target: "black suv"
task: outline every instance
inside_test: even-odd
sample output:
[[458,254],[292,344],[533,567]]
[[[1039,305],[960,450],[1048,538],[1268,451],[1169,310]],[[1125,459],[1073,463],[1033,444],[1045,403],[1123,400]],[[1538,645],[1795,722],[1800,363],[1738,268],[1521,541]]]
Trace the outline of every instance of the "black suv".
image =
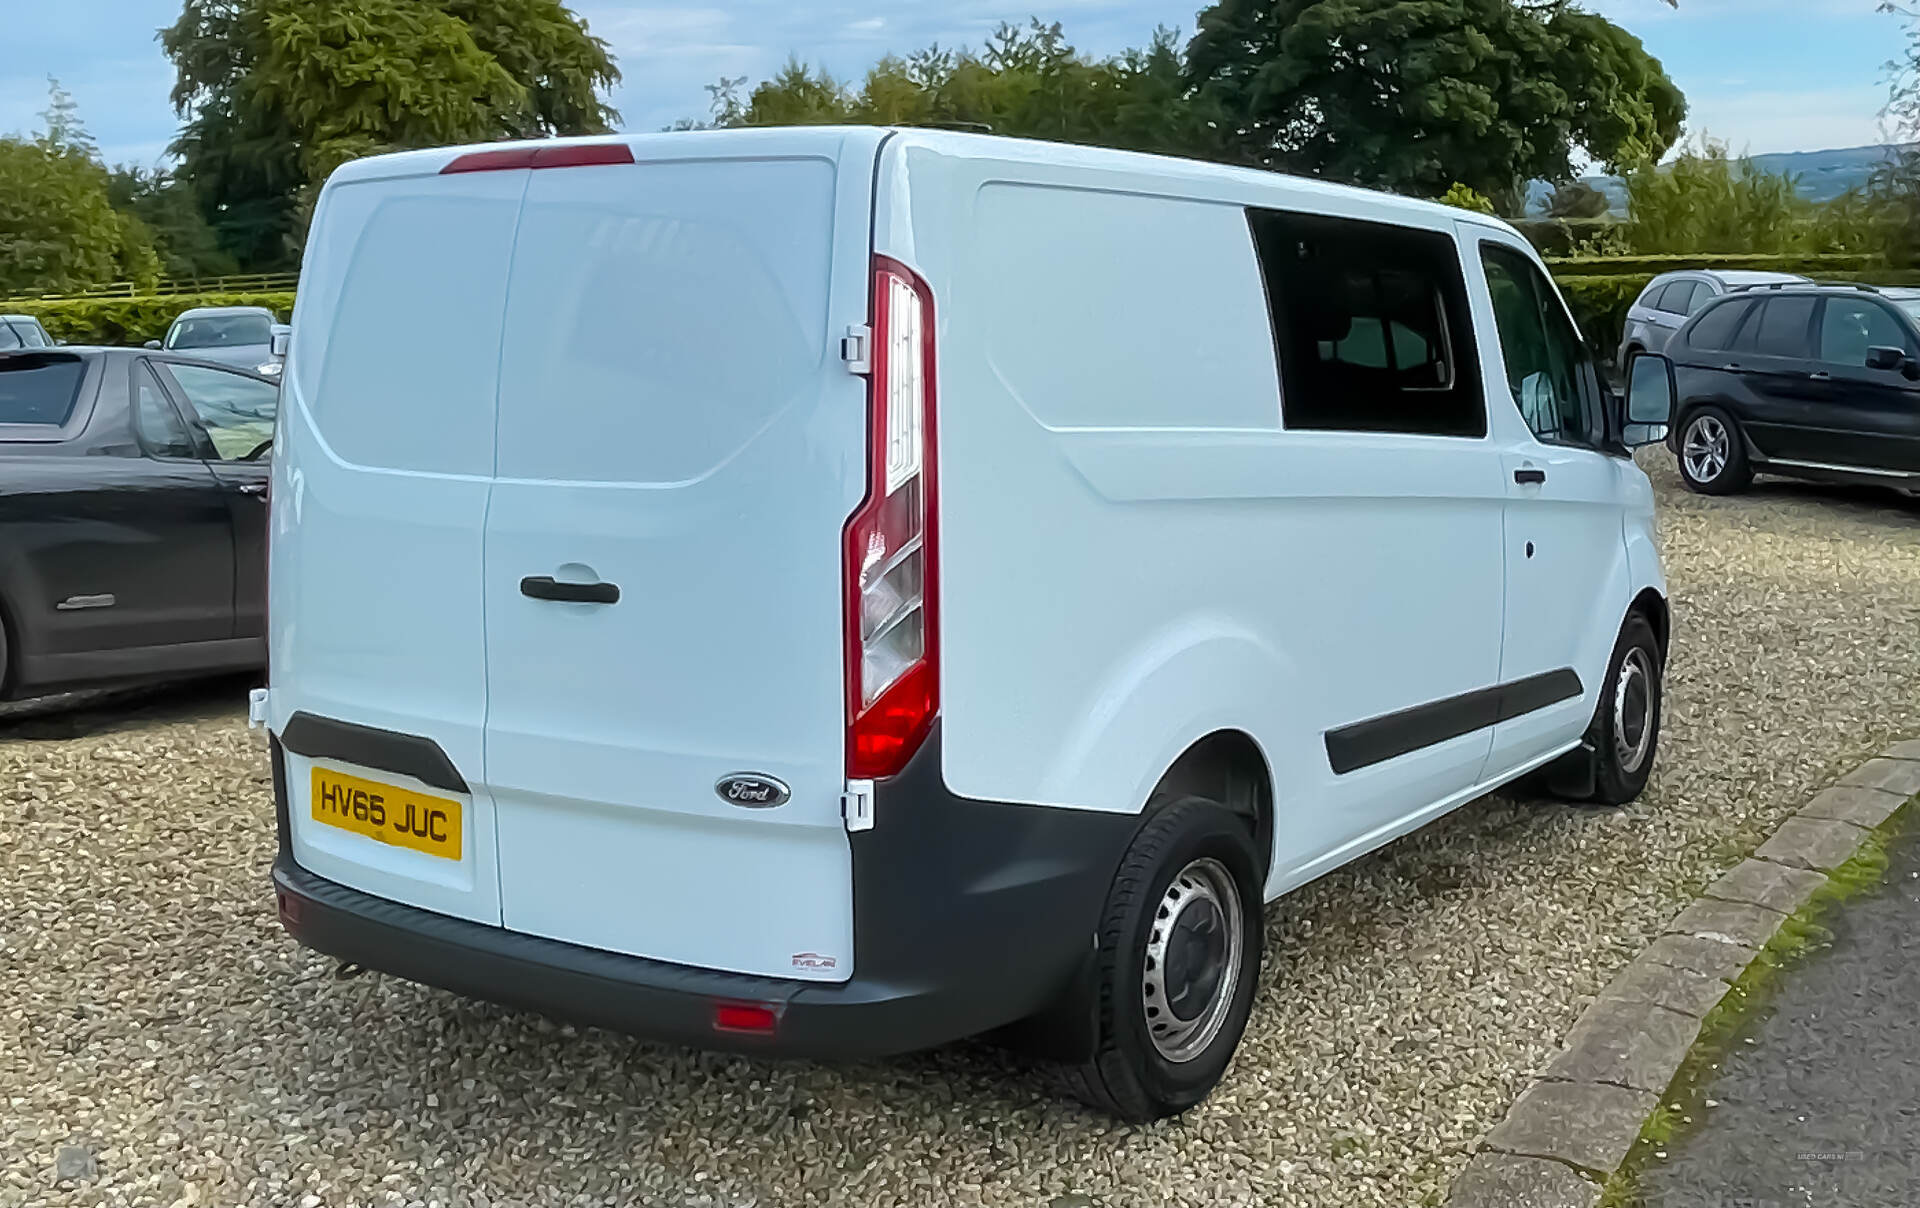
[[1745,489],[1756,471],[1806,478],[1872,483],[1920,491],[1920,290],[1809,283],[1758,288],[1725,296],[1694,315],[1671,339],[1665,353],[1673,361],[1676,405],[1668,442],[1688,487],[1717,495]]

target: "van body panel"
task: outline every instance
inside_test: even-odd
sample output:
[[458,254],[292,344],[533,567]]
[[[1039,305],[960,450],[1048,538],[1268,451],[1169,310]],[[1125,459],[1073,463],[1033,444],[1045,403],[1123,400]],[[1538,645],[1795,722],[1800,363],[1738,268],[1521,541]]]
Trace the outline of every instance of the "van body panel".
[[[1332,772],[1324,743],[1327,730],[1492,685],[1499,672],[1504,490],[1490,440],[1283,431],[1272,330],[1243,205],[1183,196],[1202,182],[1078,169],[1076,151],[1026,164],[1016,143],[999,159],[945,135],[909,133],[882,152],[875,250],[912,262],[939,297],[943,692],[946,779],[966,797],[1134,813],[1181,748],[1215,728],[1242,729],[1259,743],[1292,803],[1275,821],[1276,869],[1283,875],[1401,816],[1409,801],[1432,802],[1475,784],[1492,736],[1474,732],[1345,777]],[[1298,188],[1307,205],[1337,207],[1345,191]],[[1248,189],[1247,203],[1286,206],[1285,200]],[[1452,235],[1450,219],[1434,214],[1430,228]]]
[[[513,257],[501,368],[497,470],[486,530],[487,774],[500,836],[503,920],[507,928],[632,955],[753,974],[836,980],[852,972],[852,881],[840,801],[845,779],[840,532],[865,491],[866,387],[840,360],[840,335],[866,317],[871,147],[838,158],[819,137],[799,140],[811,153],[693,156],[678,138],[633,141],[637,163],[532,173]],[[776,778],[792,795],[774,808],[748,809],[721,799],[716,783],[738,772]],[[525,577],[615,584],[615,604],[531,599]]]
[[[436,742],[473,789],[463,811],[462,855],[456,866],[317,822],[311,813],[309,768],[303,764],[288,781],[294,850],[303,863],[331,879],[412,905],[490,924],[501,921],[491,802],[483,784],[487,680],[483,595],[483,538],[490,484],[499,355],[510,252],[528,172],[453,177],[407,175],[329,183],[322,196],[304,263],[275,447],[269,581],[270,724],[280,733],[296,711]],[[390,769],[342,768],[354,774],[405,785]]]

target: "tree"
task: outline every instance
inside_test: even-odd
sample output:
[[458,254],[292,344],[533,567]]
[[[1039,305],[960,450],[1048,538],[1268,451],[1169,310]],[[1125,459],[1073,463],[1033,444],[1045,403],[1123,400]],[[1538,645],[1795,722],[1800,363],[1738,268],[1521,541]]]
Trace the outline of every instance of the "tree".
[[1612,169],[1659,158],[1677,139],[1685,112],[1684,97],[1638,40],[1611,23],[1559,0],[1523,5],[1511,0],[1220,0],[1199,15],[1199,30],[1187,49],[1190,81],[1231,119],[1238,156],[1254,164],[1425,196],[1438,196],[1456,180],[1496,199],[1506,213],[1518,212],[1527,180],[1569,181],[1576,151]]
[[225,249],[253,267],[286,262],[302,237],[302,214],[327,171],[352,158],[385,150],[494,139],[605,132],[618,116],[600,98],[619,76],[605,45],[560,0],[187,0],[179,21],[161,32],[161,44],[178,69],[172,101],[187,122],[173,149],[180,158],[179,178],[193,191]]
[[1184,57],[1171,30],[1158,30],[1147,47],[1099,61],[1080,55],[1065,39],[1061,26],[1034,20],[1025,28],[1003,23],[978,51],[929,48],[906,57],[888,56],[872,67],[858,90],[796,60],[753,90],[744,108],[735,102],[737,80],[714,85],[715,119],[723,124],[767,125],[860,122],[893,125],[951,125],[980,127],[997,133],[1203,157],[1220,155],[1226,147],[1223,129],[1186,83]]
[[170,278],[218,276],[238,272],[236,260],[222,248],[190,188],[168,171],[124,166],[113,170],[108,177],[108,198],[116,210],[140,220],[149,232],[163,273]]
[[117,280],[148,282],[157,277],[159,265],[146,230],[138,220],[116,212],[109,200],[106,173],[69,95],[50,79],[50,104],[43,114],[46,130],[35,139],[0,138],[0,293],[60,292]]
[[1891,86],[1886,118],[1900,141],[1869,185],[1869,196],[1881,214],[1889,258],[1899,265],[1920,265],[1920,9],[1887,1],[1881,5],[1882,12],[1907,19],[1908,25],[1899,56],[1890,64]]

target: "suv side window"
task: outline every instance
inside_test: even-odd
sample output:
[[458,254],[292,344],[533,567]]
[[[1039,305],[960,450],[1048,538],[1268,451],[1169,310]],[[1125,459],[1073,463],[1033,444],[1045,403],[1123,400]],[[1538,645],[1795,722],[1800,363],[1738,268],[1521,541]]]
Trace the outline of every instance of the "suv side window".
[[1275,211],[1248,211],[1266,288],[1282,380],[1282,419],[1288,429],[1382,432],[1478,438],[1487,432],[1464,276],[1455,240],[1441,233],[1362,221]]
[[1669,285],[1662,294],[1657,309],[1682,316],[1691,313],[1698,284],[1690,280],[1680,280]]
[[1695,324],[1688,333],[1687,342],[1690,348],[1705,350],[1724,350],[1732,348],[1743,321],[1756,304],[1751,300],[1738,300],[1724,303],[1714,307]]
[[245,460],[272,440],[278,401],[278,387],[241,374],[201,365],[167,364],[164,371],[170,374],[208,434],[219,460]]
[[1810,330],[1818,298],[1811,295],[1766,298],[1759,313],[1745,324],[1737,341],[1737,349],[1765,356],[1799,359],[1808,359],[1810,351]]
[[1875,347],[1897,347],[1912,352],[1912,346],[1901,325],[1883,305],[1867,297],[1830,297],[1826,299],[1820,327],[1819,358],[1825,362],[1857,368],[1865,366],[1869,349]]
[[1554,291],[1534,264],[1518,251],[1497,244],[1482,243],[1482,254],[1510,391],[1530,429],[1543,441],[1591,446],[1600,430],[1599,401],[1586,365],[1587,355]]

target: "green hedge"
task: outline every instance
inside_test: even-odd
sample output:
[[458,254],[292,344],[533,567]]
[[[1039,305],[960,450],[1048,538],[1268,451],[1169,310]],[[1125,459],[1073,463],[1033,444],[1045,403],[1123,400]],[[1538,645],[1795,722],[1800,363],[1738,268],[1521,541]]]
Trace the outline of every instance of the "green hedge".
[[1735,255],[1692,254],[1688,255],[1662,255],[1552,258],[1549,262],[1556,274],[1571,276],[1650,276],[1663,272],[1687,269],[1712,269],[1796,273],[1819,278],[1855,278],[1858,274],[1884,269],[1886,263],[1881,257],[1861,254],[1795,255]]
[[231,306],[260,306],[270,309],[283,321],[291,314],[295,295],[289,292],[183,294],[9,302],[4,307],[8,312],[35,315],[55,338],[74,344],[137,345],[163,337],[175,316],[192,307]]

